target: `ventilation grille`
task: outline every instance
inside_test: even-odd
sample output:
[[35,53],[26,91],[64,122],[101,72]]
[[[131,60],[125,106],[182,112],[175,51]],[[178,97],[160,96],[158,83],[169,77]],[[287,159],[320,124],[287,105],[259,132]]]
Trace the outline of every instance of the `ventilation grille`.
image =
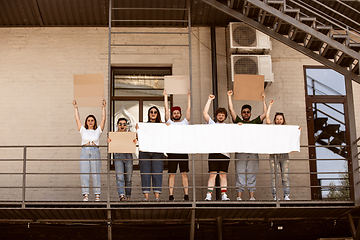
[[246,25],[237,25],[233,30],[232,34],[234,43],[234,46],[245,47],[256,47],[257,43],[256,36],[256,30],[253,29]]
[[257,57],[249,57],[245,56],[243,57],[239,57],[234,59],[234,74],[246,74],[257,75],[258,73],[258,62]]

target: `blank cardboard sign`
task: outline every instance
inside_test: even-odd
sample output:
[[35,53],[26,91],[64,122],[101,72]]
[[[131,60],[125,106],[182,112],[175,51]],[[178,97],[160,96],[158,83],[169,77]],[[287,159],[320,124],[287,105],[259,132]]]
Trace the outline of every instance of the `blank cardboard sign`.
[[98,107],[102,105],[102,101],[104,98],[104,78],[103,74],[78,74],[74,76],[74,98],[77,102],[77,105],[81,107]]
[[136,132],[109,132],[109,137],[111,141],[108,148],[108,153],[135,153],[136,151],[136,143],[133,142],[134,139],[136,139]]
[[264,75],[253,75],[239,74],[235,74],[234,81],[234,100],[262,100],[261,98],[261,94],[264,90]]
[[171,75],[173,76],[165,76],[164,79],[164,87],[166,91],[167,94],[172,94],[177,95],[184,94],[188,94],[190,87],[190,81],[189,76],[177,76]]

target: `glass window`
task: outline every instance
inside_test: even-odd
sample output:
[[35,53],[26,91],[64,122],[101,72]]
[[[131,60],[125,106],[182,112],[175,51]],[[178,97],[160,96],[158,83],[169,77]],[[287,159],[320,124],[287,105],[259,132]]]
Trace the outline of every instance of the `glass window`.
[[346,95],[345,86],[345,81],[344,76],[337,72],[331,69],[319,68],[306,68],[307,91],[307,95]]

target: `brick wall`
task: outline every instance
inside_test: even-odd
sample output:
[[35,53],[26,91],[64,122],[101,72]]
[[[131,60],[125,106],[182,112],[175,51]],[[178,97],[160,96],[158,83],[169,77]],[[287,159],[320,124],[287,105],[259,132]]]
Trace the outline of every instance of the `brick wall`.
[[[8,145],[71,145],[80,144],[80,136],[77,132],[72,105],[73,95],[73,74],[103,73],[105,88],[108,89],[107,79],[108,67],[108,28],[2,28],[0,32],[0,96],[1,128],[0,146]],[[271,117],[277,111],[284,112],[288,123],[302,126],[301,145],[307,145],[307,128],[306,123],[303,65],[318,65],[318,63],[272,39],[273,48],[271,52],[275,82],[266,88],[266,101],[275,100]],[[60,161],[67,158],[78,159],[81,149],[73,148],[38,149],[30,149],[27,157],[42,160],[28,162],[28,172],[49,172],[53,173],[72,172],[68,175],[43,175],[35,174],[27,176],[27,184],[34,187],[47,186],[65,186],[70,188],[56,189],[35,188],[27,190],[27,198],[33,200],[81,200],[80,190],[72,187],[80,186],[78,161]],[[112,50],[112,66],[172,66],[174,75],[189,73],[189,51],[187,47],[117,47]],[[198,124],[204,123],[202,111],[212,89],[211,71],[210,28],[192,28],[193,116],[193,123]],[[217,28],[216,32],[218,69],[219,106],[227,107],[227,78],[225,32],[225,28]],[[170,34],[165,36],[154,35],[126,34],[118,35],[113,39],[114,43],[139,43],[187,44],[188,40],[187,29],[180,29],[186,33],[179,35]],[[0,175],[1,186],[22,186],[22,162],[0,161],[0,173],[11,172],[16,174]],[[270,178],[269,174],[258,174],[258,188],[256,194],[257,199],[271,199]],[[0,149],[0,159],[22,159],[23,149],[8,149]],[[21,190],[0,188],[1,200],[21,200]],[[291,186],[309,185],[309,176],[299,174],[290,176]],[[310,188],[295,188],[291,194],[292,199],[310,199]],[[138,171],[133,176],[134,185],[133,200],[142,199]],[[101,120],[101,107],[97,108],[79,108],[82,122],[87,114],[93,113]],[[199,161],[207,155],[195,155],[197,173],[207,173],[207,161]],[[309,171],[308,162],[295,161],[290,164],[290,169],[299,172]],[[253,118],[262,113],[262,103],[249,101],[253,108]],[[186,96],[174,96],[174,104],[186,108]],[[309,158],[305,148],[299,153],[291,153],[290,158],[303,159]],[[115,176],[111,174],[111,199],[115,200],[117,196],[115,188]],[[205,186],[207,182],[207,175],[197,175],[195,184]],[[233,160],[230,165],[229,186],[235,186]],[[260,173],[269,173],[269,163],[265,160],[260,163]],[[239,113],[244,101],[234,101],[235,110]],[[205,188],[196,192],[198,200],[205,197]],[[179,189],[175,189],[175,199],[181,199],[183,192]],[[127,28],[126,31],[154,31],[157,29],[135,29]],[[232,200],[236,198],[236,192],[232,188],[228,194]],[[100,144],[106,146],[106,134],[102,134]],[[106,162],[102,162],[102,173],[106,173]],[[167,188],[167,175],[164,174],[163,185]],[[176,177],[176,186],[181,186],[180,177]],[[162,199],[167,199],[167,189],[164,189]],[[178,31],[179,29],[161,29],[161,31]],[[106,187],[106,175],[102,179],[102,184]],[[102,148],[102,157],[106,157],[106,150]],[[106,189],[103,189],[103,198],[106,197]],[[356,85],[353,92],[360,91]],[[266,159],[268,155],[262,155],[261,159]],[[52,162],[45,159],[57,159]],[[107,100],[107,90],[104,91]]]

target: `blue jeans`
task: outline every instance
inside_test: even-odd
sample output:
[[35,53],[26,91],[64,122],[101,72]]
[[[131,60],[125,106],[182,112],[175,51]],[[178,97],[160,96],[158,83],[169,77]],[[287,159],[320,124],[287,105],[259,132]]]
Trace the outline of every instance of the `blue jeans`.
[[256,180],[256,173],[258,172],[259,168],[259,158],[258,154],[248,153],[236,153],[234,157],[238,160],[235,160],[236,177],[236,182],[237,192],[242,192],[245,190],[245,186],[247,186],[249,192],[255,192]]
[[[100,174],[95,174],[101,172],[101,161],[91,160],[93,161],[88,160],[84,161],[80,161],[79,163],[80,167],[80,174],[82,190],[82,194],[89,194],[89,188],[90,174],[88,173],[92,173],[93,185],[94,189],[93,187],[94,194],[101,194],[101,191],[100,186],[101,188]],[[80,155],[80,159],[101,159],[100,152],[98,147],[83,147]]]
[[277,159],[279,163],[277,166],[277,173],[279,174],[281,173],[283,189],[284,195],[290,195],[290,188],[289,173],[289,156],[286,152],[285,154],[274,154],[270,154],[270,161],[271,179],[272,193],[274,197],[276,196],[275,179],[275,155],[276,155]]
[[124,195],[124,179],[125,181],[125,187],[126,197],[130,197],[131,195],[132,180],[133,166],[132,154],[130,153],[115,153],[114,155],[114,159],[122,159],[120,160],[114,160],[116,176],[117,189],[119,196]]
[[[163,169],[163,160],[153,161],[150,159],[161,159],[165,158],[163,153],[151,152],[141,152],[140,150],[139,155],[139,162],[141,177],[142,192],[145,193],[150,193],[151,183],[152,181],[153,191],[155,193],[161,193],[162,181],[163,175],[162,177]],[[143,174],[145,173],[158,173],[156,174]],[[140,160],[142,159],[147,159],[145,160]]]

